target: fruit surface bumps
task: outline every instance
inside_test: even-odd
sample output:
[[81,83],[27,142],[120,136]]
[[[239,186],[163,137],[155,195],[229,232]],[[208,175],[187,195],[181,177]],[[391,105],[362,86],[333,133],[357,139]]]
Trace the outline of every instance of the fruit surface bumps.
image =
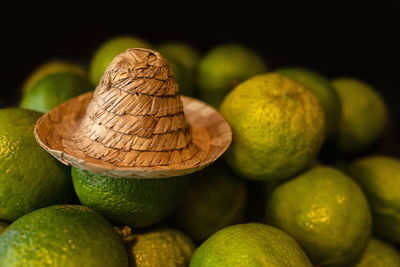
[[132,227],[143,227],[155,224],[161,221],[169,215],[177,206],[182,200],[189,180],[188,176],[165,178],[152,179],[142,178],[116,178],[81,170],[72,166],[72,175],[75,191],[79,199],[83,205],[90,207],[99,212],[112,221],[118,223],[126,224]]
[[291,266],[295,267],[308,266],[312,266],[309,260],[303,251],[294,239],[282,231],[274,227],[259,223],[248,223],[244,224],[239,224],[226,227],[218,231],[205,241],[195,250],[190,263],[190,267],[227,267],[236,266],[240,267],[255,266]]
[[38,112],[16,108],[9,108],[5,109],[0,109],[0,220],[12,221],[25,214],[36,209],[40,208],[66,200],[71,196],[73,191],[69,168],[59,162],[48,153],[42,149],[35,139],[33,131],[36,122],[42,114]]
[[327,141],[332,141],[335,137],[337,133],[338,126],[339,120],[341,116],[341,103],[338,94],[332,86],[329,80],[321,74],[313,70],[304,68],[296,67],[290,68],[284,68],[274,71],[293,79],[298,82],[302,84],[312,91],[319,99],[324,110],[326,121],[326,137]]
[[261,56],[253,50],[243,45],[236,43],[228,43],[218,45],[212,48],[200,59],[199,63],[197,79],[199,88],[199,96],[200,98],[216,108],[218,108],[226,94],[241,82],[255,75],[266,72],[267,68],[265,63]]
[[210,166],[198,172],[194,173],[186,191],[185,197],[181,203],[171,216],[174,223],[197,242],[201,242],[219,230],[229,225],[235,224],[243,222],[247,201],[247,194],[245,181],[233,175],[221,161],[217,161]]
[[387,109],[383,98],[379,95],[378,91],[366,83],[360,80],[352,78],[337,78],[332,81],[332,85],[338,93],[342,104],[342,114],[339,123],[339,130],[337,144],[337,150],[342,153],[347,154],[357,154],[365,151],[373,145],[379,138],[383,132],[387,123]]
[[160,225],[144,229],[140,231],[134,230],[132,234],[125,239],[125,245],[126,245],[130,262],[130,266],[143,267],[164,267],[187,266],[195,249],[195,245],[189,236],[178,230]]
[[388,241],[400,244],[400,160],[393,157],[381,155],[369,155],[357,159],[351,164],[348,170],[350,176],[358,183],[368,199],[373,218],[373,231],[376,236]]
[[360,261],[356,266],[359,267],[400,267],[400,253],[392,245],[381,240],[376,238],[372,237],[369,241],[363,256]]
[[239,174],[247,178],[257,180],[265,180],[284,179],[299,172],[314,160],[320,149],[325,137],[325,118],[322,107],[317,97],[308,89],[291,79],[279,74],[270,73],[255,76],[240,84],[226,96],[221,106],[220,111],[230,124],[233,134],[232,144],[224,155],[225,161]]
[[128,261],[127,254],[121,239],[114,227],[103,217],[89,208],[78,205],[54,205],[37,210],[25,215],[17,220],[8,227],[4,233],[0,235],[0,266],[4,267],[29,266],[84,267],[121,267],[128,266]]
[[267,201],[265,223],[275,226],[284,231],[294,238],[304,250],[313,264],[324,266],[350,266],[358,261],[364,250],[370,237],[371,227],[371,215],[367,200],[359,187],[351,178],[334,168],[323,166],[317,166],[277,186]]

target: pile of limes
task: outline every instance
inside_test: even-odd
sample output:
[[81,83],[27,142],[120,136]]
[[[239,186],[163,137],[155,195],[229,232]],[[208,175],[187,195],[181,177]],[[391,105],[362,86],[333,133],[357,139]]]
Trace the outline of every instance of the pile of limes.
[[[124,35],[105,40],[94,52],[87,65],[60,59],[45,62],[30,73],[21,87],[20,107],[0,108],[0,266],[229,266],[400,266],[400,159],[395,155],[375,154],[374,150],[387,127],[390,117],[384,101],[377,89],[355,77],[327,77],[315,70],[302,67],[271,68],[257,51],[240,43],[222,43],[204,52],[185,41],[166,41],[157,45],[136,36]],[[95,89],[106,67],[115,56],[131,47],[149,48],[160,52],[170,64],[181,94],[199,98],[219,110],[229,123],[233,133],[232,144],[222,158],[199,172],[187,176],[155,179],[115,178],[62,165],[38,145],[33,134],[34,125],[41,115],[70,98]]]

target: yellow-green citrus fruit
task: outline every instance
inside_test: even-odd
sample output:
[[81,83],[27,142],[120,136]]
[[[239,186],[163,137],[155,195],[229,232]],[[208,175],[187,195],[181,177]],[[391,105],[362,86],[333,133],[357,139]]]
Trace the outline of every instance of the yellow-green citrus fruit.
[[394,247],[387,243],[381,240],[372,237],[369,241],[363,256],[360,261],[356,266],[359,267],[400,267],[400,253]]
[[7,228],[9,224],[7,222],[1,221],[0,222],[0,234],[2,234],[6,228]]
[[186,191],[184,199],[172,215],[172,221],[181,229],[192,237],[197,242],[202,242],[216,232],[226,226],[243,222],[244,218],[244,213],[246,208],[247,198],[246,186],[245,182],[232,175],[220,161],[218,161],[210,166],[192,175],[191,181]]
[[48,153],[36,142],[33,131],[36,122],[42,114],[38,112],[16,108],[10,108],[6,109],[0,109],[0,220],[12,221],[25,214],[39,208],[58,203],[69,198],[73,191],[69,168],[60,163]]
[[173,41],[168,42],[164,42],[158,46],[158,52],[164,56],[167,60],[172,69],[174,74],[174,78],[178,85],[180,93],[184,95],[194,96],[197,85],[197,71],[198,63],[200,59],[200,55],[199,51],[189,43],[183,42]]
[[145,40],[137,37],[125,35],[116,36],[106,40],[97,48],[92,57],[89,68],[89,78],[92,84],[96,87],[105,70],[114,57],[126,50],[130,48],[152,48],[152,45]]
[[33,110],[44,113],[63,103],[64,102],[69,99],[94,89],[93,88],[86,76],[69,72],[59,72],[48,75],[36,83],[22,98],[20,104],[21,108]]
[[162,226],[156,226],[158,227],[153,227],[142,230],[134,230],[133,234],[132,234],[125,239],[125,243],[128,251],[128,255],[130,263],[130,266],[141,267],[165,267],[188,266],[194,250],[195,250],[195,245],[189,236],[178,230]]
[[97,213],[86,207],[78,205],[54,205],[37,210],[25,215],[11,224],[0,237],[0,266],[5,267],[30,266],[84,267],[121,267],[128,266],[128,259],[127,254],[120,236],[114,228],[107,220]]
[[324,110],[326,121],[326,137],[327,141],[333,140],[336,134],[338,127],[338,123],[341,116],[341,103],[338,94],[332,86],[329,80],[321,74],[313,70],[308,69],[304,68],[295,67],[291,68],[283,68],[275,71],[284,75],[302,84],[315,93],[318,98],[319,99]]
[[81,170],[72,166],[72,175],[75,191],[81,203],[86,206],[98,211],[113,222],[128,225],[132,227],[143,227],[155,224],[161,221],[172,213],[172,212],[182,200],[189,180],[188,176],[165,178],[116,178]]
[[233,266],[237,267],[260,266],[294,266],[298,267],[305,266],[312,266],[309,260],[301,248],[294,239],[281,230],[271,226],[259,223],[248,223],[229,226],[222,229],[217,232],[205,241],[194,251],[189,267],[229,267]]
[[396,158],[382,155],[370,155],[358,159],[353,162],[348,169],[349,174],[359,185],[364,192],[369,202],[373,218],[373,231],[375,235],[385,240],[400,244],[400,160]]
[[233,142],[224,156],[227,163],[238,173],[249,179],[262,180],[270,180],[286,178],[299,172],[313,161],[319,152],[325,136],[325,117],[319,100],[311,91],[297,82],[280,74],[270,73],[255,76],[240,84],[226,96],[221,106],[220,111],[230,124],[233,134]]
[[319,166],[311,169],[277,186],[267,202],[265,222],[281,229],[294,238],[304,250],[313,264],[320,266],[349,266],[359,261],[370,237],[371,227],[371,216],[367,201],[359,186],[350,178],[341,172],[330,167]]
[[77,63],[61,60],[51,60],[40,65],[34,70],[29,75],[26,79],[22,87],[22,95],[24,95],[39,81],[46,76],[54,73],[63,72],[69,72],[81,75],[82,76],[86,76],[86,71],[83,66]]
[[239,83],[255,75],[266,72],[267,68],[261,55],[244,45],[233,43],[226,44],[221,44],[212,48],[200,59],[197,79],[199,88],[199,97],[203,100],[215,107],[218,108],[226,94]]
[[387,121],[387,110],[383,99],[376,90],[364,82],[353,78],[337,78],[332,81],[332,85],[338,93],[342,104],[342,116],[339,122],[339,130],[337,144],[337,148],[339,152],[347,154],[354,154],[362,152],[369,148],[381,135],[385,128]]

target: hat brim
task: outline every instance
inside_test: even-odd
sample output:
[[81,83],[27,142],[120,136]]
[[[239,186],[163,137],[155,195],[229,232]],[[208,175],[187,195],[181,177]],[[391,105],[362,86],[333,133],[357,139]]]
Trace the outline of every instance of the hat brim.
[[86,113],[86,109],[93,96],[93,92],[89,92],[69,100],[57,107],[44,114],[37,122],[35,129],[35,138],[42,147],[61,162],[78,168],[97,173],[114,177],[137,178],[162,178],[186,175],[199,170],[209,165],[222,155],[228,148],[232,140],[232,132],[229,125],[221,114],[213,108],[200,100],[185,96],[181,96],[186,120],[191,130],[193,144],[197,146],[199,155],[195,160],[162,166],[157,166],[145,167],[141,166],[125,167],[114,165],[102,160],[88,156],[74,146],[70,137],[76,135],[76,131],[78,131],[80,122]]

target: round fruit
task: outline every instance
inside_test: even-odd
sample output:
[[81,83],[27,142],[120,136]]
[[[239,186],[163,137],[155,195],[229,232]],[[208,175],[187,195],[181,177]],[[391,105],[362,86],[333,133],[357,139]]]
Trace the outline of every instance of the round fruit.
[[190,235],[195,241],[199,242],[203,241],[216,232],[226,226],[243,222],[247,199],[246,186],[243,180],[238,179],[225,169],[221,162],[217,162],[193,175],[184,199],[172,215],[172,219],[175,224],[186,233]]
[[4,267],[19,266],[26,266],[89,267],[117,267],[128,266],[128,260],[126,252],[121,239],[114,227],[105,219],[100,215],[87,207],[76,205],[56,205],[40,209],[32,212],[20,218],[10,225],[0,237],[0,266]]
[[5,222],[1,221],[0,222],[0,234],[2,234],[6,228],[7,228],[9,224]]
[[400,244],[400,160],[392,157],[379,155],[371,155],[358,159],[352,163],[348,170],[350,175],[359,185],[364,192],[369,202],[373,218],[373,230],[374,234],[385,240]]
[[332,81],[332,85],[338,93],[342,104],[342,116],[339,123],[339,128],[337,149],[342,153],[351,154],[355,154],[363,151],[370,147],[381,135],[387,123],[387,112],[385,104],[382,98],[375,89],[360,80],[349,78],[338,78]]
[[164,56],[167,60],[171,67],[173,71],[175,80],[178,84],[180,93],[184,95],[194,96],[197,83],[196,76],[198,63],[200,59],[200,54],[194,47],[187,43],[183,42],[171,42],[162,43],[158,48],[158,52]]
[[338,123],[341,116],[341,103],[338,95],[328,79],[319,73],[313,70],[302,68],[284,68],[276,71],[276,73],[279,73],[293,79],[298,82],[302,84],[309,89],[314,92],[320,101],[324,111],[326,120],[326,137],[327,141],[333,140],[336,134],[338,127]]
[[315,167],[300,175],[277,186],[270,196],[266,206],[266,215],[265,222],[281,229],[294,238],[304,250],[313,264],[324,266],[349,266],[357,262],[362,255],[370,236],[371,228],[371,215],[366,198],[356,183],[339,171],[333,168],[320,166]]
[[184,69],[186,68],[179,62],[173,58],[165,57],[167,60],[169,65],[173,71],[173,73],[174,79],[177,84],[179,92],[181,95],[194,96],[194,92],[195,88],[192,84],[193,81],[190,74],[188,69]]
[[128,251],[128,255],[130,263],[130,266],[141,267],[163,267],[188,266],[194,250],[195,250],[195,245],[191,239],[181,231],[163,226],[158,226],[154,228],[149,228],[139,231],[135,230],[133,234],[131,234],[124,238],[124,241]]
[[211,49],[205,56],[200,59],[197,79],[199,87],[199,94],[200,98],[217,108],[218,108],[226,94],[239,83],[257,74],[264,73],[267,69],[262,57],[250,48],[240,44],[228,43],[230,44],[221,44]]
[[85,171],[72,167],[72,175],[75,191],[81,203],[99,212],[112,221],[117,223],[126,224],[132,227],[143,227],[155,224],[161,221],[172,213],[172,212],[182,200],[184,196],[185,190],[189,181],[189,177],[177,177],[152,179],[148,178],[116,178]]
[[61,164],[48,153],[39,146],[35,139],[33,132],[34,126],[36,122],[42,114],[34,111],[26,110],[15,108],[10,108],[6,109],[0,109],[0,213],[0,220],[12,221],[25,214],[36,209],[60,202],[64,200],[72,194],[73,190],[69,172],[69,168]]
[[94,89],[86,77],[79,74],[66,72],[60,72],[48,75],[35,84],[22,98],[20,105],[21,108],[33,110],[45,113],[69,99]]
[[393,246],[375,238],[371,238],[369,241],[363,256],[360,261],[356,266],[359,267],[400,267],[400,254]]
[[325,132],[325,120],[323,110],[317,97],[309,90],[300,84],[280,74],[271,73],[258,75],[240,84],[226,96],[221,106],[221,112],[230,124],[233,132],[233,142],[224,156],[227,163],[240,174],[250,179],[263,180],[283,179],[295,174],[303,169],[313,161],[321,148]]
[[122,52],[130,48],[151,48],[151,45],[146,41],[140,38],[129,36],[121,35],[123,36],[118,36],[108,39],[97,48],[91,60],[89,68],[89,76],[90,80],[93,85],[97,86],[97,85],[105,70],[114,57],[115,57]]
[[205,241],[195,250],[190,263],[190,267],[196,267],[205,266],[210,267],[251,266],[312,266],[307,257],[295,240],[285,233],[277,228],[259,223],[249,223],[245,224],[239,224],[226,227],[217,232]]
[[76,63],[69,62],[60,60],[53,60],[46,62],[36,68],[26,79],[22,87],[22,95],[24,95],[39,81],[46,76],[54,73],[63,72],[68,72],[78,74],[82,76],[86,75],[85,69],[80,65]]

